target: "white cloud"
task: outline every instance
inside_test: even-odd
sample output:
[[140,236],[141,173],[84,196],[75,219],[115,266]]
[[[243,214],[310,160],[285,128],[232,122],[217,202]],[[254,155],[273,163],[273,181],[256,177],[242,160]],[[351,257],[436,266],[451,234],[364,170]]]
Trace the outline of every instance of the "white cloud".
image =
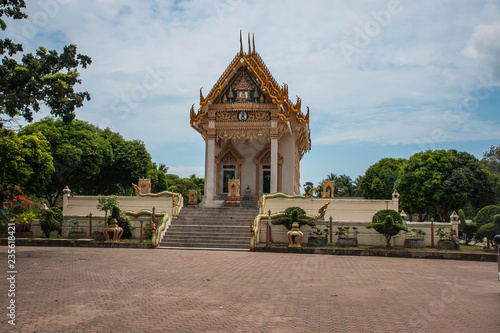
[[[304,105],[311,106],[313,144],[368,142],[380,144],[462,140],[500,139],[499,133],[495,129],[499,118],[483,119],[473,112],[457,115],[466,121],[451,123],[459,138],[447,131],[450,124],[443,120],[453,104],[463,102],[476,87],[479,79],[500,68],[500,25],[497,5],[489,1],[418,2],[400,1],[400,10],[374,34],[347,59],[341,47],[342,43],[355,45],[360,30],[368,35],[367,28],[374,27],[375,16],[388,12],[390,1],[360,1],[354,2],[322,0],[284,2],[276,1],[211,0],[171,1],[96,0],[92,1],[60,0],[28,2],[29,21],[10,22],[5,33],[20,42],[30,51],[41,45],[60,50],[64,44],[76,43],[79,51],[92,57],[94,63],[82,72],[83,88],[91,93],[93,99],[77,112],[77,117],[102,126],[107,124],[127,138],[144,140],[153,153],[153,159],[158,160],[161,154],[154,149],[166,145],[198,142],[203,146],[203,139],[189,127],[189,109],[193,103],[198,103],[198,91],[201,86],[206,94],[239,50],[239,29],[244,31],[244,46],[247,50],[246,31],[255,32],[256,48],[277,80],[289,84],[291,98],[299,94]],[[180,159],[181,168],[194,168],[193,173],[201,174],[200,166],[190,166]],[[158,81],[152,80],[150,70],[161,68]],[[447,135],[439,136],[441,129]]]

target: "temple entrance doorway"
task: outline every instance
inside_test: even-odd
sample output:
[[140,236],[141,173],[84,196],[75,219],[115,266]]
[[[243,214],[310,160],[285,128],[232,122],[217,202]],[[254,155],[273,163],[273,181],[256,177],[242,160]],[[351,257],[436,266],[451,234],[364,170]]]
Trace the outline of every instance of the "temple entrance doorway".
[[228,192],[228,186],[231,179],[235,178],[236,170],[236,166],[234,165],[223,165],[223,184],[222,193],[227,194]]
[[262,168],[263,175],[262,179],[263,181],[262,188],[263,190],[263,194],[269,194],[271,191],[271,170],[269,165],[263,165]]

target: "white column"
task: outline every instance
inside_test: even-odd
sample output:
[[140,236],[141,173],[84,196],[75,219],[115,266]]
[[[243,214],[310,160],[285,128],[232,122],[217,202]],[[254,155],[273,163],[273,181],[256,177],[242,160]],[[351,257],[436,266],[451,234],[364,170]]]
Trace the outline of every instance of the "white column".
[[208,201],[212,201],[214,197],[215,191],[215,138],[207,138],[206,155],[206,164],[205,181],[205,185],[204,189],[205,193],[205,199]]
[[271,193],[275,193],[278,192],[278,142],[277,138],[272,138],[271,141]]

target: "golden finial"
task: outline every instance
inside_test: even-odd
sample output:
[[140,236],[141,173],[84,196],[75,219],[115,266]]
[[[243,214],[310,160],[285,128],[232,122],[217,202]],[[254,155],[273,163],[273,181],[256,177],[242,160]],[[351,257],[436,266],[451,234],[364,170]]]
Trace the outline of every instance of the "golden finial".
[[252,54],[251,53],[251,49],[250,38],[250,32],[248,32],[248,48],[249,46],[248,55]]
[[309,108],[310,107],[306,106],[307,110],[307,113],[305,117],[305,120],[309,120]]
[[253,49],[252,54],[255,54],[255,46],[254,37],[254,33],[252,33],[252,39]]
[[242,32],[240,29],[240,54],[238,55],[243,56],[243,52],[242,39]]
[[203,97],[202,90],[202,86],[200,89],[200,104],[206,99]]

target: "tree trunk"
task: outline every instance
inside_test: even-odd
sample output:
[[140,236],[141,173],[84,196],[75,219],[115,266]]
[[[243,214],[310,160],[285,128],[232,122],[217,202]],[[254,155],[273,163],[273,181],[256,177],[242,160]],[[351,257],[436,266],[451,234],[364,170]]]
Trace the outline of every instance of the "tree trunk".
[[386,247],[391,247],[390,240],[391,242],[391,237],[393,236],[385,236],[386,238]]

